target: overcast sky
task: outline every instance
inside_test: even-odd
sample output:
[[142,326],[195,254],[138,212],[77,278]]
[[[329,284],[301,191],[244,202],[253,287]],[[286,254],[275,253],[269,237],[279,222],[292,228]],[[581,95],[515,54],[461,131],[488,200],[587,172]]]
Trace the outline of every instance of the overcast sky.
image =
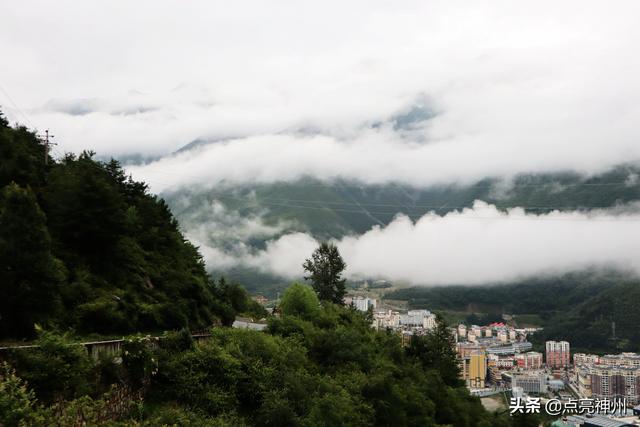
[[[162,1],[20,1],[4,1],[0,6],[0,104],[10,120],[53,131],[59,144],[54,154],[91,148],[103,156],[136,154],[165,157],[146,166],[130,168],[136,177],[150,182],[155,192],[182,185],[288,180],[307,174],[326,179],[344,177],[372,183],[395,181],[422,186],[440,182],[471,181],[488,175],[508,176],[516,173],[569,170],[593,174],[620,163],[640,160],[640,54],[640,2],[636,1],[411,1]],[[356,275],[361,257],[372,252],[366,244],[396,233],[417,248],[449,223],[447,219],[426,220],[413,226],[406,221],[340,242]],[[592,249],[588,261],[601,257],[600,242],[605,238],[612,257],[626,264],[638,248],[611,248],[606,226],[598,222],[597,231],[583,247]],[[180,155],[166,156],[195,139],[217,142]],[[378,263],[392,273],[402,271],[414,278],[426,274],[401,264]],[[556,230],[524,227],[522,233],[532,241]],[[527,269],[516,261],[526,254],[513,247],[515,272]],[[637,224],[624,222],[614,230],[638,230]],[[554,267],[557,263],[547,256],[537,269]],[[566,228],[576,239],[584,230],[578,225]],[[267,254],[243,258],[258,266]],[[457,248],[466,243],[458,239],[450,251],[452,266]],[[475,239],[489,239],[481,226]],[[302,245],[310,236],[292,236]],[[564,266],[580,260],[564,256]],[[510,236],[508,226],[502,231],[505,240]],[[471,251],[464,262],[472,262],[475,256]]]
[[[61,152],[91,148],[103,155],[141,154],[162,156],[196,139],[229,140],[196,154],[201,161],[233,165],[233,170],[197,165],[198,179],[216,169],[208,181],[235,173],[236,179],[249,180],[296,176],[300,168],[321,176],[349,175],[367,180],[385,180],[392,176],[421,183],[458,176],[568,168],[588,172],[640,157],[636,126],[640,121],[640,41],[640,2],[548,1],[524,2],[502,1],[352,1],[348,2],[254,1],[115,1],[101,2],[24,0],[0,5],[0,84],[35,127],[53,129]],[[410,110],[412,105],[419,105],[430,113],[404,130],[393,126],[393,118]],[[155,165],[155,169],[178,174],[193,173],[191,158]],[[2,92],[0,102],[12,121],[26,121]],[[257,165],[255,153],[259,151],[262,165]]]

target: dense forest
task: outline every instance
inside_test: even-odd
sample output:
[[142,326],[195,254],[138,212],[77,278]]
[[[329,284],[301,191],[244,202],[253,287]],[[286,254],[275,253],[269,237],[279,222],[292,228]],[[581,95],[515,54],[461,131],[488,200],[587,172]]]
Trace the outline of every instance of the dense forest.
[[442,324],[431,334],[413,339],[408,347],[402,348],[398,334],[372,330],[367,314],[329,303],[320,304],[313,290],[305,285],[293,285],[283,296],[280,317],[271,318],[267,332],[215,327],[209,340],[195,343],[187,331],[170,333],[155,344],[145,337],[131,337],[125,344],[121,361],[117,365],[105,357],[95,362],[77,347],[66,345],[63,337],[45,333],[37,340],[41,347],[36,350],[16,350],[8,357],[12,367],[2,365],[0,389],[7,392],[0,399],[0,424],[48,425],[55,418],[55,425],[75,425],[79,419],[90,425],[102,425],[119,389],[135,390],[136,399],[131,399],[119,419],[105,424],[111,425],[244,426],[390,426],[537,426],[536,416],[517,416],[485,412],[477,397],[471,397],[458,378],[458,369],[448,329]]
[[[574,348],[599,352],[640,351],[640,310],[636,307],[640,297],[640,279],[630,274],[609,270],[595,270],[529,278],[513,283],[476,286],[413,287],[396,290],[387,294],[386,298],[406,300],[411,307],[493,314],[537,314],[542,321],[543,331],[537,334],[536,340],[553,339],[568,339]],[[615,336],[612,334],[615,322]]]
[[[488,413],[461,383],[450,333],[444,322],[431,334],[411,340],[410,346],[402,346],[399,335],[372,329],[369,314],[319,299],[310,286],[295,284],[284,293],[276,316],[270,316],[267,332],[227,328],[237,313],[267,314],[250,300],[241,286],[210,280],[197,249],[186,240],[164,201],[148,193],[146,185],[126,177],[117,161],[99,162],[89,151],[77,156],[69,154],[57,161],[47,155],[45,147],[26,127],[12,128],[0,115],[0,338],[35,338],[32,346],[3,349],[0,353],[0,426],[134,425],[147,426],[338,426],[396,425],[401,426],[538,426],[536,417]],[[114,334],[142,331],[164,331],[161,336],[128,335],[117,352],[92,355],[76,340],[88,334]],[[208,328],[209,335],[195,342],[189,329]]]
[[0,339],[33,337],[35,325],[72,329],[79,333],[117,334],[188,327],[195,330],[219,322],[230,324],[237,312],[258,310],[240,286],[210,280],[197,249],[183,237],[173,216],[164,201],[149,193],[145,184],[127,177],[117,161],[101,162],[94,160],[93,153],[68,154],[58,161],[46,155],[45,147],[32,132],[23,127],[12,128],[0,114]]

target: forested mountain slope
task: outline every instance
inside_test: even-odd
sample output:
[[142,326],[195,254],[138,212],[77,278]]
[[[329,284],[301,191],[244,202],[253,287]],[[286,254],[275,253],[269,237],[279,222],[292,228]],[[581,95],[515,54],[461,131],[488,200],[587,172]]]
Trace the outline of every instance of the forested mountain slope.
[[542,320],[544,329],[536,339],[567,339],[574,347],[594,351],[640,351],[640,309],[637,304],[640,299],[640,278],[622,272],[593,270],[582,272],[543,276],[510,283],[479,286],[414,287],[396,290],[387,294],[387,298],[406,300],[412,308],[422,308],[502,314],[520,314],[538,314]]
[[323,181],[309,177],[297,181],[234,186],[228,185],[213,188],[199,187],[169,191],[163,194],[179,219],[206,214],[205,210],[215,201],[244,216],[259,215],[268,226],[289,221],[291,229],[308,232],[319,238],[339,238],[346,234],[366,232],[374,225],[388,224],[399,212],[416,219],[429,212],[441,214],[471,206],[475,200],[482,200],[502,208],[521,207],[532,213],[546,213],[552,210],[569,211],[612,207],[640,200],[640,166],[633,164],[623,165],[601,174],[588,177],[574,173],[522,174],[509,181],[490,177],[472,184],[451,184],[419,188],[393,183],[377,185],[345,180]]
[[188,326],[194,329],[208,326],[219,317],[229,323],[237,309],[245,309],[245,295],[239,287],[212,283],[197,249],[187,241],[178,229],[178,225],[165,202],[148,192],[146,185],[128,178],[115,160],[107,163],[95,161],[92,153],[85,152],[78,156],[69,154],[58,162],[45,155],[45,147],[33,133],[22,127],[13,129],[0,114],[0,275],[0,338],[21,338],[33,335],[35,324],[73,328],[78,332],[117,333],[170,329]]
[[[209,187],[205,185],[176,189],[162,194],[181,224],[183,231],[201,244],[233,256],[238,247],[251,251],[264,249],[267,242],[293,232],[303,232],[321,240],[361,234],[378,225],[383,226],[389,223],[399,214],[407,215],[414,221],[430,212],[442,215],[471,206],[478,199],[495,205],[502,209],[522,207],[531,214],[546,214],[554,210],[567,211],[589,211],[595,209],[637,210],[640,199],[640,166],[629,163],[595,176],[584,176],[574,173],[555,173],[532,175],[520,175],[508,181],[496,178],[488,178],[472,184],[453,184],[419,188],[393,183],[375,185],[346,180],[324,181],[309,177],[290,182],[260,183],[249,185],[234,185],[230,183]],[[212,264],[209,269],[241,281],[250,289],[275,295],[275,289],[282,288],[287,281],[246,266],[219,267]],[[236,231],[233,233],[219,233],[220,229]]]

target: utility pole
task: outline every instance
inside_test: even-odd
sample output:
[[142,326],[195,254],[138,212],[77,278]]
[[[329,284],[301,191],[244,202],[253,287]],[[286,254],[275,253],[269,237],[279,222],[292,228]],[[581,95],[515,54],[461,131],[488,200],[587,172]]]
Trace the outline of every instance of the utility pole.
[[49,129],[45,130],[45,134],[44,138],[41,138],[45,147],[44,156],[44,162],[46,166],[48,163],[48,159],[50,151],[52,146],[57,145],[57,144],[50,141],[50,138],[52,138],[55,136],[49,134]]

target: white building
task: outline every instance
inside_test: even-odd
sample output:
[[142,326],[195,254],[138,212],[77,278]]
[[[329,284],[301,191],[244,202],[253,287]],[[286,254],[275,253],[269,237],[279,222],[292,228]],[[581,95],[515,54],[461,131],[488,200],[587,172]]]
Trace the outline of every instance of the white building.
[[457,329],[458,335],[461,338],[465,339],[467,336],[467,330],[466,325],[462,324],[459,324]]
[[356,296],[351,299],[351,302],[357,310],[366,312],[370,308],[375,309],[377,305],[377,300],[368,298],[360,296]]
[[377,329],[385,329],[389,328],[394,329],[399,326],[400,316],[399,312],[390,310],[384,311],[375,312],[373,318],[373,327]]
[[544,373],[538,374],[512,374],[512,388],[521,387],[525,393],[530,393],[541,394],[547,392],[547,379]]
[[400,325],[410,327],[424,327],[425,319],[430,325],[432,321],[435,325],[435,316],[428,310],[410,310],[405,314],[400,316]]
[[423,328],[427,330],[433,330],[437,326],[436,317],[436,316],[432,314],[429,316],[425,316],[423,319]]

